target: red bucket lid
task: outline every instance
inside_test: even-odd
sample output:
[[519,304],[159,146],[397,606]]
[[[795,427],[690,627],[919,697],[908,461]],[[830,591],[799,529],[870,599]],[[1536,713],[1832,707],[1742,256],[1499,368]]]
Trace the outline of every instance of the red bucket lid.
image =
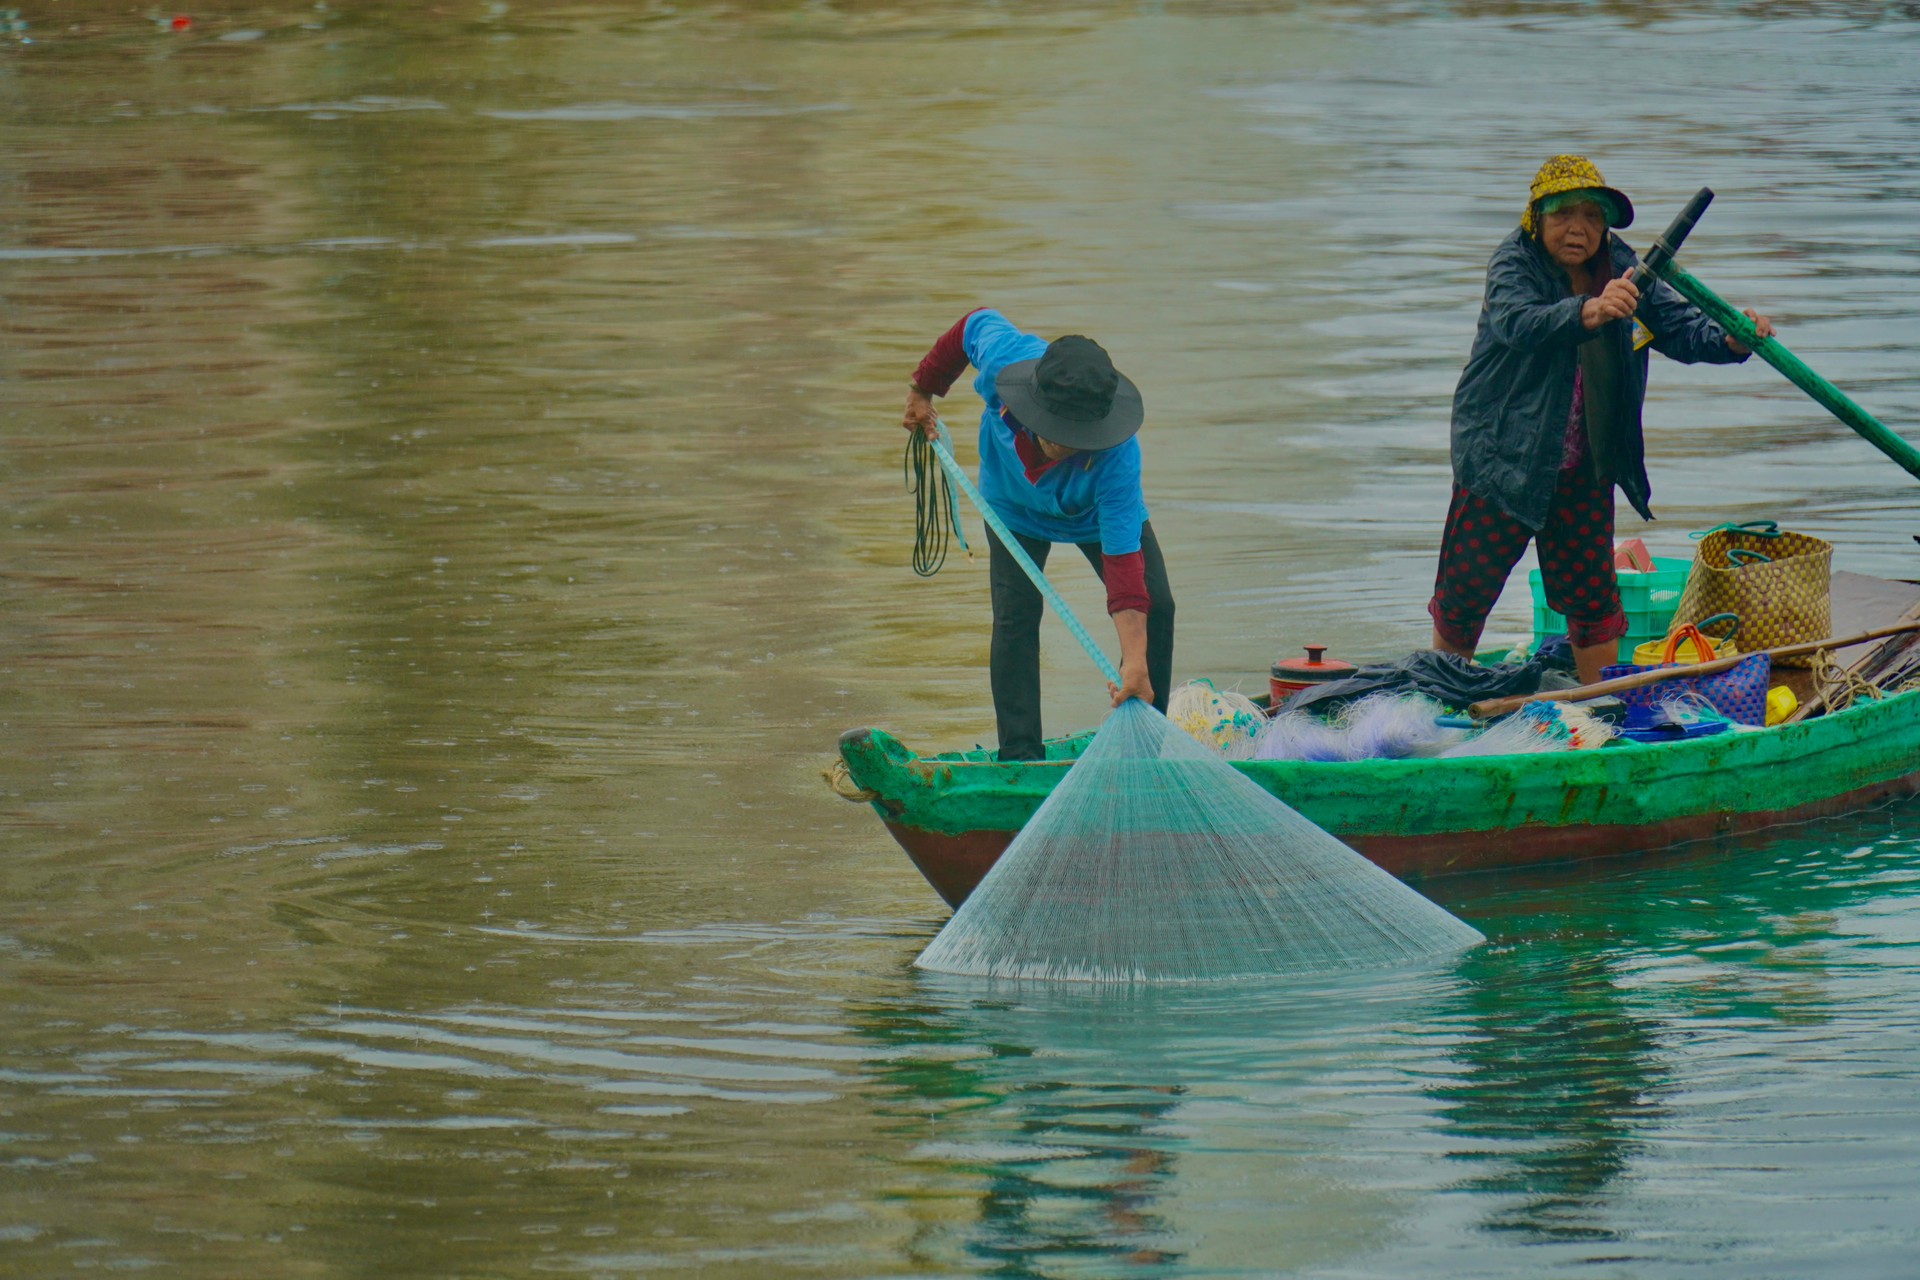
[[1352,674],[1358,669],[1354,664],[1338,659],[1324,659],[1327,646],[1310,644],[1304,646],[1307,657],[1282,659],[1273,663],[1270,674],[1274,679],[1306,684],[1321,683],[1344,678]]

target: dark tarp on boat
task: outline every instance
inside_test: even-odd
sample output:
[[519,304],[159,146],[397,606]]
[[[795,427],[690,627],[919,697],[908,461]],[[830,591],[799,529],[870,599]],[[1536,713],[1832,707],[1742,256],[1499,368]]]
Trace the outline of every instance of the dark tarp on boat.
[[[1487,698],[1530,694],[1539,691],[1550,672],[1555,678],[1574,669],[1572,649],[1565,636],[1548,637],[1527,661],[1485,666],[1448,652],[1433,650],[1416,651],[1390,663],[1361,667],[1352,676],[1301,690],[1283,704],[1281,711],[1308,711],[1323,717],[1334,714],[1349,703],[1377,692],[1414,693],[1426,695],[1454,709]],[[1548,687],[1559,687],[1550,679]]]

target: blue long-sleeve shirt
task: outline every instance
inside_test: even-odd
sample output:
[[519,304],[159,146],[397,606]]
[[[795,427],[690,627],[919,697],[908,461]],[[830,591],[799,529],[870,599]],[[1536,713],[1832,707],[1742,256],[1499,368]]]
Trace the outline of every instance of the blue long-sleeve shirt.
[[1008,364],[1042,356],[1047,341],[1020,330],[995,309],[981,309],[970,314],[964,322],[963,345],[967,360],[979,371],[973,385],[985,402],[979,430],[980,488],[1001,518],[1018,534],[1056,542],[1099,542],[1104,555],[1124,556],[1140,550],[1140,528],[1148,517],[1141,486],[1141,452],[1137,436],[1105,450],[1077,452],[1032,476],[1018,449],[1014,430],[1001,415],[1003,406],[995,388],[996,375]]

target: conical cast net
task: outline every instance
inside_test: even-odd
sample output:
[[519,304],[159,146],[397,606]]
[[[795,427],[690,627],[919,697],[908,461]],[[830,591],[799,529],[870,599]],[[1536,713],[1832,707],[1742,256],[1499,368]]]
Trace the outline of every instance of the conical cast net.
[[994,977],[1094,981],[1203,981],[1384,966],[1463,949],[1484,937],[1311,823],[1146,704],[1130,699],[1111,715],[1081,757],[915,963],[929,970]]

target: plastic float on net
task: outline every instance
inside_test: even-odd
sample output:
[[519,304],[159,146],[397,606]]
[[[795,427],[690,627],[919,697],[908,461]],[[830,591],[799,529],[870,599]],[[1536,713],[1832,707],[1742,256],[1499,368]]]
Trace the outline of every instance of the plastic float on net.
[[1185,730],[1199,742],[1223,753],[1229,758],[1243,758],[1251,752],[1255,736],[1267,722],[1264,711],[1249,698],[1235,691],[1217,689],[1210,680],[1198,679],[1176,687],[1169,696],[1166,717]]
[[1571,750],[1583,750],[1599,748],[1618,734],[1614,728],[1590,712],[1568,702],[1537,700],[1527,703],[1475,736],[1440,753],[1445,758]]

